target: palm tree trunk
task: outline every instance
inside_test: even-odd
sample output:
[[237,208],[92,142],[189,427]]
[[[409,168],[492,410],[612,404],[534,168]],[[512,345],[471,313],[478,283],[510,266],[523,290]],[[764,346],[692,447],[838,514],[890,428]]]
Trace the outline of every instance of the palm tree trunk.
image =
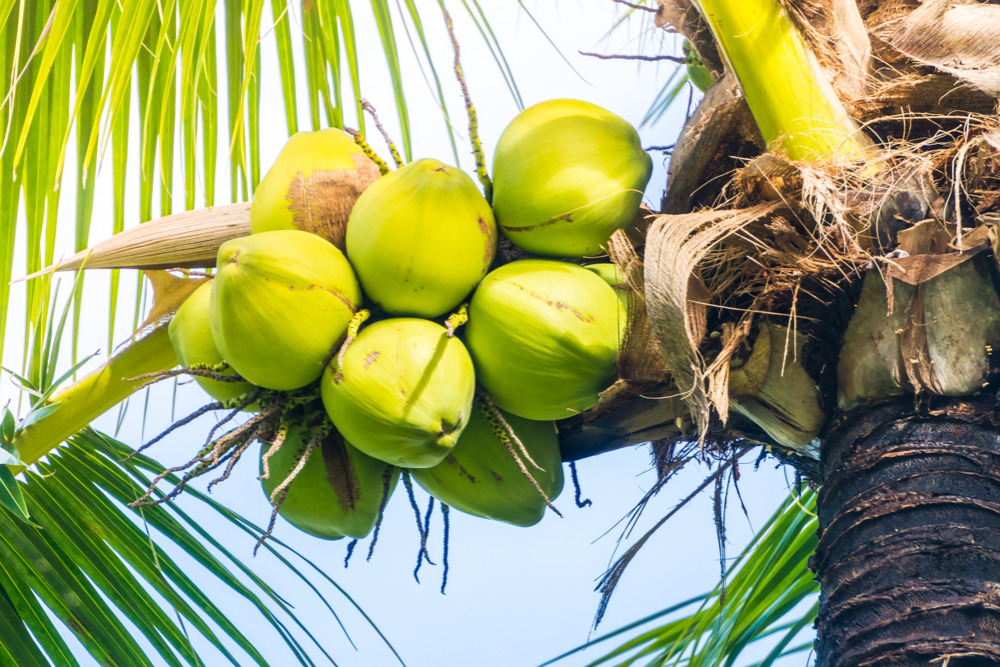
[[1000,664],[1000,439],[997,427],[986,419],[994,407],[994,399],[959,400],[946,399],[918,413],[911,399],[874,408],[862,408],[849,414],[822,444],[823,478],[819,496],[820,541],[812,564],[822,590],[817,629],[817,667],[903,666],[937,664],[951,667]]

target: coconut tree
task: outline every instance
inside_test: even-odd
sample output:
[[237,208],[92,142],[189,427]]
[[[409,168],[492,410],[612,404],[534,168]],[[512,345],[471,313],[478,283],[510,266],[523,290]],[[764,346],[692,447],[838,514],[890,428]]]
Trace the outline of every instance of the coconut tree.
[[[673,148],[666,192],[658,215],[643,215],[627,233],[615,234],[608,249],[630,288],[629,321],[616,382],[593,409],[559,424],[564,457],[570,459],[651,440],[665,482],[684,460],[716,457],[715,482],[751,444],[762,443],[818,485],[818,538],[813,564],[822,593],[817,614],[818,664],[990,664],[1000,660],[995,630],[995,415],[991,384],[1000,307],[994,284],[997,137],[995,127],[998,14],[991,4],[947,2],[660,1],[656,7],[634,4],[659,26],[686,36],[700,80],[712,82]],[[261,175],[257,153],[261,3],[229,3],[217,24],[211,5],[93,2],[42,4],[10,1],[0,5],[5,80],[15,82],[5,97],[3,170],[4,238],[12,249],[14,216],[22,191],[31,247],[29,274],[51,264],[58,180],[71,127],[78,126],[78,249],[86,247],[95,154],[109,141],[116,175],[126,173],[131,80],[139,87],[143,220],[152,218],[155,184],[162,181],[161,214],[171,213],[172,143],[181,127],[186,185],[194,182],[197,164],[214,173],[220,80],[226,82],[233,200],[244,200]],[[162,323],[187,295],[186,287],[160,277],[156,315],[130,345],[99,371],[53,394],[52,343],[61,328],[43,277],[29,287],[29,352],[22,384],[38,394],[24,423],[4,427],[12,464],[35,462],[137,387],[134,376],[174,366]],[[361,90],[348,3],[303,3],[305,66],[312,123],[344,124],[341,71]],[[130,240],[85,259],[89,266],[199,266],[223,238],[246,233],[244,209],[231,208],[211,214],[215,236],[203,233],[195,250],[167,242],[150,259]],[[285,8],[274,3],[285,104],[295,109],[295,68]],[[751,573],[810,524],[787,519],[746,572]],[[386,2],[374,2],[390,70],[398,73],[392,15]],[[776,608],[784,613],[803,594],[801,558],[779,558],[797,586]],[[23,492],[6,467],[5,504],[24,514]],[[403,19],[426,51],[422,22],[413,3],[406,3]],[[609,572],[603,587],[608,595],[643,539]],[[218,77],[214,43],[225,36],[227,76]],[[215,202],[214,184],[200,203],[186,186],[184,208]],[[405,150],[407,133],[402,84],[396,90]],[[746,623],[743,643],[774,626]],[[757,577],[742,590],[784,582]],[[105,64],[103,38],[110,33],[112,58]],[[708,613],[689,625],[701,637]],[[365,117],[359,95],[355,117]]]

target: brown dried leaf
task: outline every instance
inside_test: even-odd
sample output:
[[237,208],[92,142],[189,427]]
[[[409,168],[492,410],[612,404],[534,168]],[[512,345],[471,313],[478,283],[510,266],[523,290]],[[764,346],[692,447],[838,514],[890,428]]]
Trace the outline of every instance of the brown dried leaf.
[[751,208],[739,210],[705,211],[681,215],[660,215],[650,228],[646,249],[645,291],[648,314],[655,339],[678,388],[691,408],[702,438],[707,431],[710,412],[710,401],[706,384],[707,365],[698,350],[704,337],[707,308],[704,295],[692,298],[692,285],[697,286],[698,266],[711,250],[727,237],[781,208],[781,203],[766,203]]

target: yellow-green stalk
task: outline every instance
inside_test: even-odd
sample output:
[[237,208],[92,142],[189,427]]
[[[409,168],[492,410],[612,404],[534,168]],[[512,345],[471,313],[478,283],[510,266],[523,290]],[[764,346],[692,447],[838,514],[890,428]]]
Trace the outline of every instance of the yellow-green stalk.
[[154,372],[168,370],[177,365],[177,359],[168,335],[168,327],[164,323],[142,338],[126,347],[93,373],[53,395],[48,403],[60,405],[57,409],[15,434],[13,444],[17,448],[22,461],[29,464],[36,461],[105,412],[135,392],[145,382],[126,379]]
[[814,55],[778,0],[695,0],[711,28],[721,53],[738,80],[763,137],[771,148],[781,148],[792,160],[821,160],[835,157],[863,159],[868,142],[848,114]]

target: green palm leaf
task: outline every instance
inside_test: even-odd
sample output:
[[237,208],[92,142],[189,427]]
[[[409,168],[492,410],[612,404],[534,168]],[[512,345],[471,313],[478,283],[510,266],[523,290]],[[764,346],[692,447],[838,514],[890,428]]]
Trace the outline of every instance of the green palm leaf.
[[[197,500],[197,520],[171,503],[130,511],[124,504],[141,495],[149,476],[163,469],[143,455],[122,461],[132,450],[105,435],[87,429],[30,472],[20,486],[32,511],[33,526],[4,511],[0,514],[0,644],[16,664],[45,664],[45,656],[57,664],[76,664],[56,626],[49,619],[46,608],[73,633],[96,660],[104,664],[152,665],[149,646],[165,664],[203,664],[189,635],[199,635],[231,664],[270,664],[274,660],[260,654],[261,637],[252,637],[206,596],[197,580],[209,575],[238,594],[273,631],[274,639],[285,647],[287,663],[312,664],[311,654],[332,658],[276,591],[262,578],[202,528],[210,513],[257,538],[263,531],[194,490],[188,496]],[[277,542],[264,545],[318,595],[345,594],[331,579],[317,576],[319,570],[307,562],[309,575],[294,568],[286,556],[290,553]],[[169,553],[182,550],[198,567],[183,566]],[[137,629],[146,643],[137,640],[126,621]],[[336,614],[327,602],[327,608],[338,624]]]
[[709,592],[668,608],[597,638],[546,663],[552,664],[597,645],[617,641],[621,644],[588,664],[592,667],[603,665],[674,665],[688,667],[730,667],[750,647],[761,644],[771,648],[766,658],[753,666],[767,667],[779,658],[812,649],[812,640],[803,642],[800,632],[812,624],[816,617],[818,588],[807,565],[816,545],[815,492],[808,491],[801,495],[792,493],[780,506],[727,571],[726,579]]

